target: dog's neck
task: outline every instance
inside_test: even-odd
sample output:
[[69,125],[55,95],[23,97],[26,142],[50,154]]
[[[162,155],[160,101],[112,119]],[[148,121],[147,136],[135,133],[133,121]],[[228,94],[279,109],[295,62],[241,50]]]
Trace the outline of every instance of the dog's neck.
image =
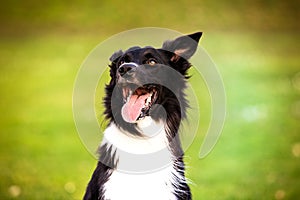
[[[110,176],[109,180],[104,184],[105,194],[105,198],[110,199],[176,199],[175,196],[176,191],[174,188],[179,188],[182,181],[185,181],[181,174],[175,170],[174,157],[171,150],[169,148],[168,140],[165,131],[165,124],[162,122],[156,122],[149,117],[139,121],[137,125],[140,131],[146,137],[140,137],[134,136],[119,128],[113,123],[106,129],[102,145],[106,145],[108,149],[112,147],[110,155],[113,156],[116,164],[113,168],[109,170]],[[118,192],[115,191],[116,187]]]
[[143,119],[138,121],[137,124],[138,129],[140,130],[143,136],[150,138],[155,138],[155,136],[160,134],[164,133],[165,125],[166,124],[162,121],[155,121],[149,116],[148,116]]
[[156,122],[149,117],[142,120],[138,123],[138,127],[142,132],[145,137],[138,137],[128,133],[126,131],[122,130],[113,123],[105,130],[104,136],[101,147],[106,146],[106,151],[110,151],[110,156],[113,161],[114,165],[112,168],[117,169],[122,171],[137,172],[153,171],[168,165],[172,163],[173,156],[169,148],[169,144],[166,136],[164,124],[163,122]]

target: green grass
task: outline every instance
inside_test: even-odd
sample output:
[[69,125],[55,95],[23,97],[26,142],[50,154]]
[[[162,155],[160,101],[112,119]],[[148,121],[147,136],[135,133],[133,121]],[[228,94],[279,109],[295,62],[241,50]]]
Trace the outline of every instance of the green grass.
[[[299,129],[300,109],[294,106],[300,99],[300,92],[292,81],[299,70],[299,38],[297,34],[289,33],[251,33],[239,32],[231,33],[218,32],[205,34],[201,43],[210,54],[218,66],[223,77],[227,95],[227,119],[221,138],[209,156],[201,160],[198,157],[200,146],[209,121],[210,113],[209,99],[205,96],[200,102],[204,115],[201,122],[201,132],[186,153],[187,175],[193,182],[191,186],[194,199],[274,199],[277,192],[277,200],[282,193],[285,199],[295,199],[299,198],[300,178],[299,158],[292,153],[293,146],[300,143]],[[81,199],[87,183],[96,164],[96,160],[86,151],[77,134],[72,115],[72,91],[77,72],[83,60],[94,47],[105,38],[94,36],[51,35],[37,37],[9,38],[0,38],[0,90],[1,94],[0,107],[0,199]],[[197,76],[191,79],[197,91],[205,91],[204,85],[197,86]],[[19,192],[13,186],[22,189],[18,197],[12,197]]]

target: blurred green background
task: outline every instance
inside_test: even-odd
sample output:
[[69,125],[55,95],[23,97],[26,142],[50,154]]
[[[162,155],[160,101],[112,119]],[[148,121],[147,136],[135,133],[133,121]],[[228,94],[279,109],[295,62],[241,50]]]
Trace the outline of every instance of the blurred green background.
[[[195,199],[300,199],[300,59],[299,55],[300,39],[300,6],[299,1],[258,0],[248,1],[236,0],[224,2],[214,0],[196,1],[91,1],[84,3],[78,0],[68,1],[13,1],[1,2],[0,13],[0,138],[0,199],[81,199],[96,163],[93,157],[86,151],[77,134],[72,115],[72,92],[76,74],[87,55],[95,46],[112,35],[130,29],[140,27],[162,27],[188,33],[200,30],[204,32],[201,44],[209,53],[217,65],[224,80],[227,96],[227,119],[221,138],[209,156],[202,160],[198,158],[199,149],[204,137],[200,133],[186,153],[187,175],[194,183],[190,185]],[[207,128],[209,120],[209,109],[204,109],[203,124],[202,133]],[[198,91],[204,89],[199,86]]]

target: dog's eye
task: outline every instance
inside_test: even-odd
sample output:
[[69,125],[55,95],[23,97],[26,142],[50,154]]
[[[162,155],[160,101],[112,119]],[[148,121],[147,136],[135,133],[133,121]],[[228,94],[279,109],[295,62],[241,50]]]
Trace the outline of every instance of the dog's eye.
[[124,60],[121,60],[118,65],[120,66],[121,65],[124,63]]
[[157,63],[155,59],[149,59],[147,63],[150,65],[155,65]]

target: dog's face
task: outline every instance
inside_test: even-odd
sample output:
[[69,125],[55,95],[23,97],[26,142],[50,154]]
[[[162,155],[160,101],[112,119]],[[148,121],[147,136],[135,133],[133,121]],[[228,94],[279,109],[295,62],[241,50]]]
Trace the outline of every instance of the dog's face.
[[160,79],[157,75],[163,75],[158,73],[160,67],[168,64],[168,60],[165,55],[162,51],[149,47],[145,48],[141,48],[135,47],[122,54],[122,56],[118,59],[116,75],[117,79],[117,87],[122,93],[123,105],[121,110],[121,114],[124,120],[129,123],[134,123],[142,119],[146,116],[150,116],[150,110],[152,110],[152,104],[160,103],[159,96],[163,95],[161,82],[159,83]]
[[202,33],[198,32],[187,36],[183,36],[171,41],[166,41],[161,48],[157,49],[152,47],[133,47],[124,52],[120,51],[113,54],[110,59],[112,62],[110,66],[110,72],[111,80],[109,84],[106,88],[106,92],[105,103],[106,109],[105,113],[107,118],[111,121],[115,122],[118,126],[131,133],[138,135],[140,134],[136,124],[148,116],[155,120],[165,120],[167,124],[180,121],[185,115],[185,111],[187,106],[187,102],[185,98],[184,91],[187,75],[187,71],[191,65],[187,60],[196,52],[197,45]]

